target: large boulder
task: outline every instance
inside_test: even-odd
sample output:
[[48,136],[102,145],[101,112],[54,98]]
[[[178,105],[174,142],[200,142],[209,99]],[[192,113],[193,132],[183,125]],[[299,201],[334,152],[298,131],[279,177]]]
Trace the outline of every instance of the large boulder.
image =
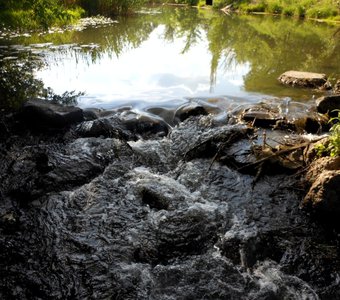
[[331,115],[332,116],[336,116],[337,114],[337,112],[331,112],[337,109],[340,109],[340,94],[338,95],[330,95],[321,97],[316,100],[316,103],[318,112],[325,114],[327,113]]
[[292,71],[288,71],[284,73],[277,79],[283,84],[300,87],[310,88],[325,89],[329,89],[332,87],[329,83],[325,74],[308,72]]
[[32,99],[25,103],[22,113],[24,120],[30,125],[37,126],[41,126],[61,128],[66,127],[72,124],[84,121],[83,111],[80,108],[72,106],[64,106],[57,104],[55,104],[49,101],[40,99]]
[[340,200],[339,196],[340,192],[340,170],[335,170],[333,171],[325,171],[320,174],[315,181],[307,194],[302,203],[303,208],[307,206],[315,210],[319,213],[338,218],[340,214]]
[[338,220],[340,213],[340,200],[339,196],[340,192],[340,157],[330,158],[332,157],[324,157],[313,162],[310,167],[306,175],[306,179],[310,187],[308,192],[301,203],[301,207],[309,209],[316,214],[326,218],[329,221]]
[[336,94],[340,94],[340,80],[338,80],[334,86],[333,88],[333,92]]

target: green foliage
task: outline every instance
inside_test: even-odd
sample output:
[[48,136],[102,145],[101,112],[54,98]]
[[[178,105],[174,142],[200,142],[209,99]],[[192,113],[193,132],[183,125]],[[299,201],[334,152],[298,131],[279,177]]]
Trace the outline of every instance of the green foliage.
[[222,0],[214,0],[213,3],[213,8],[220,9],[228,5],[230,1]]
[[296,8],[295,15],[299,17],[300,18],[304,18],[306,15],[306,10],[305,6],[298,4]]
[[39,63],[36,61],[31,60],[27,58],[23,58],[19,64],[16,60],[0,60],[0,108],[7,108],[9,107],[14,108],[18,108],[29,98],[35,97],[39,95],[43,89],[43,83],[39,80],[34,77],[33,72],[37,68]]
[[57,0],[34,0],[30,1],[24,0],[10,1],[0,0],[0,8],[2,8],[0,12],[0,22],[7,26],[22,29],[33,29],[42,28],[46,29],[52,26],[62,26],[73,22],[79,19],[84,12],[81,8],[72,6],[66,7],[66,3],[74,5],[73,1],[64,1],[65,5],[64,5]]
[[45,89],[44,89],[42,93],[42,97],[45,99],[50,101],[55,104],[59,104],[67,106],[73,105],[77,105],[79,97],[84,95],[85,93],[84,92],[68,91],[65,92],[61,95],[55,94],[53,90],[49,87]]
[[323,5],[318,5],[311,8],[307,10],[306,15],[311,18],[324,19],[336,16],[338,13],[338,9],[330,5],[325,4]]
[[266,6],[264,2],[260,2],[262,3],[252,4],[254,3],[247,4],[243,4],[240,6],[240,10],[247,13],[260,12],[265,12],[266,8]]
[[213,7],[220,8],[232,2],[234,7],[242,12],[250,13],[259,12],[267,12],[273,14],[281,14],[287,16],[297,16],[301,18],[307,17],[310,18],[326,19],[329,18],[336,19],[340,15],[340,11],[339,2],[336,0],[302,0],[298,1],[288,0],[245,0],[235,1],[221,0],[217,0],[215,6],[215,3]]
[[338,116],[336,117],[331,118],[329,122],[334,124],[331,126],[330,131],[330,135],[329,140],[327,143],[323,144],[319,144],[315,146],[316,151],[318,156],[329,155],[332,157],[339,156],[340,154],[340,110],[333,110],[338,112]]
[[282,13],[285,16],[294,16],[296,14],[295,11],[296,9],[292,6],[286,6],[288,7],[284,7]]
[[267,11],[270,13],[277,14],[281,14],[283,10],[283,7],[280,0],[269,0],[271,1],[267,1]]
[[168,2],[178,4],[185,4],[189,5],[194,6],[198,5],[200,1],[198,0],[172,0],[170,1],[162,1],[164,2]]
[[5,10],[0,12],[0,22],[4,24],[3,25],[14,28],[23,28],[27,29],[38,28],[39,24],[37,22],[34,18],[34,14],[33,10]]
[[84,8],[88,14],[93,15],[100,14],[108,16],[122,15],[126,15],[131,13],[135,10],[148,2],[147,0],[78,0],[77,2],[80,6]]

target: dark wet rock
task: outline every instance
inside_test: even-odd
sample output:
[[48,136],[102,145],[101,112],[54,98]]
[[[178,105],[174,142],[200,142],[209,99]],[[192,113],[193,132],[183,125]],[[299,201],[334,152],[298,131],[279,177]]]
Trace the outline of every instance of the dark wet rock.
[[25,103],[22,112],[22,116],[29,126],[36,126],[40,125],[48,127],[55,127],[60,128],[70,126],[71,124],[78,123],[84,120],[83,111],[79,108],[71,106],[64,106],[57,104],[53,104],[48,101],[37,99],[32,99]]
[[[300,180],[287,174],[264,173],[253,186],[254,176],[242,173],[230,163],[245,164],[252,161],[251,144],[262,144],[249,126],[214,122],[214,116],[191,116],[173,128],[170,134],[160,139],[156,134],[148,132],[147,138],[127,142],[123,139],[108,136],[90,137],[61,133],[52,138],[32,132],[7,138],[0,145],[0,184],[0,270],[0,299],[7,299],[245,299],[336,299],[340,297],[338,288],[339,264],[338,237],[312,222],[299,205],[301,199]],[[84,123],[116,117],[112,113]],[[18,189],[22,195],[15,194]]]
[[271,127],[275,125],[278,121],[283,119],[283,117],[279,112],[278,107],[264,103],[260,104],[256,104],[252,106],[245,109],[241,115],[242,119],[247,122],[252,122],[253,126],[264,127]]
[[327,78],[326,74],[314,73],[308,72],[292,71],[288,71],[284,73],[277,79],[281,82],[286,85],[290,85],[295,87],[316,88],[329,89],[332,87],[331,86],[328,81]]
[[126,128],[120,119],[118,115],[109,117],[97,119],[89,121],[83,122],[77,126],[76,131],[81,137],[102,137],[106,138],[108,137],[121,139],[126,140],[135,140],[137,139],[136,135]]
[[[232,265],[217,254],[211,253],[201,256],[195,256],[189,257],[185,260],[176,260],[169,265],[158,265],[152,270],[153,278],[155,278],[151,291],[150,299],[202,299],[246,299],[246,291],[243,292],[241,287],[244,287],[249,281],[236,269]],[[225,278],[225,280],[220,280],[217,278]]]
[[88,108],[83,110],[84,120],[87,121],[95,120],[95,119],[99,118],[100,112],[100,110],[98,109],[92,108]]
[[16,199],[25,205],[35,199],[42,196],[48,192],[72,189],[73,188],[88,182],[99,174],[103,172],[105,166],[113,160],[126,155],[132,155],[132,152],[128,145],[118,140],[110,139],[78,139],[65,147],[59,144],[50,149],[40,146],[30,147],[24,150],[19,157],[12,158],[6,166],[6,176],[3,180],[1,187],[3,193]]
[[[245,138],[252,134],[252,128],[242,124],[232,125],[216,126],[212,117],[207,116],[202,118],[191,118],[180,124],[171,132],[171,138],[173,141],[171,148],[171,153],[176,153],[176,157],[188,160],[201,157],[204,158],[210,158],[216,155],[220,148],[222,148],[220,154],[223,155],[223,149],[227,149],[231,145],[238,140]],[[189,125],[190,130],[187,129]]]
[[173,210],[177,208],[187,204],[189,202],[194,203],[195,197],[189,193],[185,187],[180,185],[175,181],[166,177],[162,176],[157,176],[148,172],[144,172],[143,177],[139,180],[136,183],[137,188],[140,192],[142,198],[142,202],[149,206],[150,208],[159,210],[163,209],[168,210]]
[[328,116],[320,114],[313,112],[297,114],[293,116],[289,116],[283,120],[278,121],[274,128],[277,129],[285,129],[299,133],[320,133],[329,129],[329,125],[328,123],[329,119]]
[[320,174],[314,182],[311,187],[304,199],[301,206],[305,208],[310,208],[320,214],[330,217],[334,218],[338,220],[340,213],[340,203],[339,199],[340,187],[340,170],[334,171],[325,171]]
[[311,115],[295,121],[294,123],[296,127],[296,131],[298,132],[317,133],[322,133],[320,132],[327,130],[329,127],[328,122],[329,120],[327,116],[321,115],[311,114]]
[[143,137],[144,138],[148,138],[151,136],[155,136],[162,137],[167,135],[169,131],[169,125],[165,121],[158,117],[145,114],[140,114],[130,111],[128,111],[121,114],[120,118],[125,127],[133,133]]
[[220,226],[224,225],[224,218],[216,209],[213,214],[208,212],[202,207],[198,206],[194,206],[185,211],[181,212],[170,213],[163,219],[159,221],[156,233],[158,240],[158,258],[162,261],[166,261],[173,258],[196,254],[201,254],[212,248],[217,239]]
[[331,116],[337,116],[338,112],[333,112],[333,110],[335,110],[340,109],[340,95],[327,95],[329,96],[324,96],[317,99],[316,102],[318,112],[325,114],[329,114]]
[[[305,281],[313,281],[318,288],[318,295],[320,299],[338,299],[340,295],[340,291],[338,291],[338,285],[331,279],[338,274],[340,266],[339,258],[337,252],[337,245],[328,243],[323,244],[324,237],[311,238],[309,237],[304,237],[301,243],[293,243],[286,245],[285,251],[280,261],[281,271],[290,274],[296,274],[296,276]],[[327,284],[330,282],[334,282],[331,284]]]
[[161,107],[151,107],[147,109],[147,112],[150,114],[155,115],[159,117],[167,123],[171,125],[171,126],[175,124],[173,123],[174,119],[174,115],[175,113],[173,108]]
[[118,140],[112,139],[99,139],[93,138],[91,139],[78,139],[65,148],[62,153],[51,152],[49,155],[49,165],[51,169],[41,180],[41,184],[45,186],[46,190],[58,191],[62,189],[66,190],[86,183],[90,181],[101,173],[107,165],[118,158],[127,155],[132,155],[132,152],[128,145]]
[[340,157],[330,158],[332,157],[325,157],[317,160],[312,163],[305,177],[309,186],[309,190],[301,203],[301,207],[312,210],[316,214],[326,218],[331,222],[338,219],[340,214],[340,203],[339,199],[340,187]]
[[340,94],[340,80],[338,80],[334,86],[333,88],[333,92],[336,94]]
[[208,113],[205,108],[201,105],[197,103],[193,102],[191,102],[191,103],[183,105],[176,110],[175,116],[175,120],[177,119],[181,122],[192,116],[207,115]]
[[175,153],[171,153],[171,143],[168,139],[163,139],[158,141],[152,140],[138,140],[135,142],[130,141],[129,144],[133,150],[138,156],[138,160],[142,165],[146,165],[149,167],[162,173],[168,172],[177,165],[177,163],[183,158],[179,156],[175,156]]
[[300,103],[294,102],[289,99],[283,99],[281,100],[265,101],[257,104],[247,105],[241,112],[237,112],[244,121],[252,123],[253,126],[265,128],[269,128],[293,131],[300,133],[318,133],[324,130],[328,129],[328,117],[324,115],[317,113],[314,108]]
[[233,263],[240,265],[247,268],[252,267],[258,262],[266,258],[274,261],[279,262],[284,252],[284,250],[279,247],[277,237],[275,236],[275,232],[269,232],[267,233],[260,233],[256,235],[241,238],[239,237],[231,237],[225,236],[221,245],[221,253],[226,257],[233,261]]
[[182,105],[177,108],[174,115],[173,122],[175,124],[179,124],[177,123],[182,122],[190,117],[200,116],[204,116],[210,114],[216,115],[222,112],[220,108],[213,103],[210,103],[206,101],[202,101],[202,100],[198,98],[199,99],[191,99],[189,102]]
[[[308,171],[304,177],[310,185],[311,185],[316,178],[325,170],[326,171],[333,171],[340,170],[340,157],[338,156],[336,157],[324,157],[314,160],[309,166]],[[319,143],[323,141],[321,141],[320,142],[316,142],[317,145]]]

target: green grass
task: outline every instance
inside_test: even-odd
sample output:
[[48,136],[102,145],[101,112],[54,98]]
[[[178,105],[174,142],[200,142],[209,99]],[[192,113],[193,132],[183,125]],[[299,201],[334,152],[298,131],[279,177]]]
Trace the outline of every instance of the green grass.
[[319,19],[326,19],[332,17],[334,17],[338,15],[338,9],[337,9],[334,7],[327,5],[316,5],[307,10],[306,13],[307,17]]
[[72,7],[68,8],[56,5],[43,5],[43,1],[40,5],[33,5],[29,7],[20,6],[14,7],[8,7],[4,9],[0,10],[0,23],[2,26],[12,28],[24,30],[45,29],[54,26],[62,26],[73,23],[80,19],[84,12],[83,8],[77,7]]
[[264,12],[272,14],[288,16],[295,16],[301,18],[329,19],[334,20],[339,20],[340,12],[340,6],[338,0],[302,0],[298,1],[288,0],[241,0],[237,1],[223,0],[214,0],[214,8],[221,8],[231,3],[233,3],[234,8],[243,13],[251,13]]

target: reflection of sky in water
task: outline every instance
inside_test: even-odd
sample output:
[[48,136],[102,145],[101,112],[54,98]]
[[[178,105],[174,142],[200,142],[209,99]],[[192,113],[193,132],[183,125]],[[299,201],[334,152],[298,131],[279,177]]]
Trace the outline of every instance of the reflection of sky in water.
[[68,90],[85,91],[87,95],[80,100],[80,106],[114,106],[118,103],[141,100],[154,102],[186,97],[229,95],[240,97],[247,94],[242,90],[243,82],[243,76],[249,72],[250,68],[248,64],[239,65],[235,62],[230,70],[221,64],[217,70],[215,83],[211,87],[211,55],[208,48],[208,43],[203,32],[202,39],[198,44],[192,45],[186,53],[180,54],[186,45],[184,39],[175,39],[173,43],[165,42],[161,37],[164,30],[164,26],[159,26],[139,48],[126,51],[118,57],[104,54],[94,63],[81,59],[76,59],[74,55],[56,53],[51,55],[64,55],[58,64],[52,63],[45,69],[37,73],[38,77],[42,78],[46,86],[52,87],[56,93],[60,94]]

